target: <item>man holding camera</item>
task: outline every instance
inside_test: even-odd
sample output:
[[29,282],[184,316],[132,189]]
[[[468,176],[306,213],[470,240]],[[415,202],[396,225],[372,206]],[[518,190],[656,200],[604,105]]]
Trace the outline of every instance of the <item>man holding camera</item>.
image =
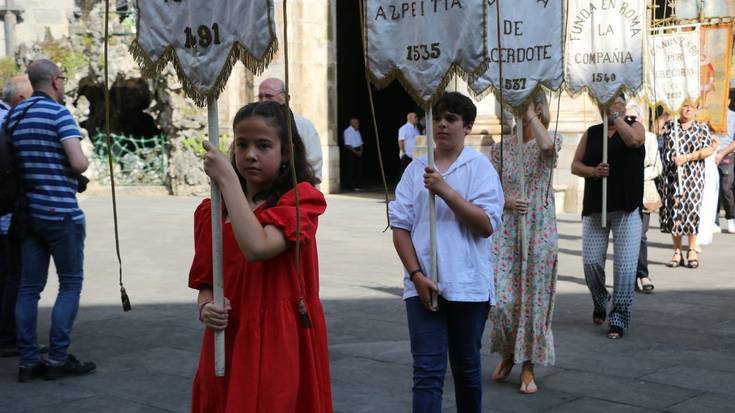
[[[81,148],[81,134],[73,117],[63,103],[65,77],[59,68],[49,60],[42,59],[33,62],[27,70],[34,94],[15,107],[8,115],[8,124],[17,124],[11,137],[21,173],[27,206],[22,251],[21,278],[16,307],[17,344],[20,355],[18,380],[23,383],[39,377],[53,379],[89,373],[97,367],[92,362],[81,362],[68,352],[71,332],[78,309],[83,277],[83,254],[85,235],[85,216],[76,199],[80,174],[86,170],[89,163]],[[59,288],[52,314],[49,355],[45,361],[40,356],[36,333],[39,296],[47,281],[50,257],[53,257],[59,280]]]

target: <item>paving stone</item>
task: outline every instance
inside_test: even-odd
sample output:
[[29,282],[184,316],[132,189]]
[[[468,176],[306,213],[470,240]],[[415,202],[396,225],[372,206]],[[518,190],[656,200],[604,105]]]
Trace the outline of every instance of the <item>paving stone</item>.
[[[535,367],[540,393],[528,396],[518,394],[519,365],[505,382],[495,383],[488,379],[500,356],[489,353],[489,324],[483,339],[483,412],[647,412],[731,412],[735,401],[735,319],[731,314],[735,293],[735,278],[729,276],[735,236],[716,236],[713,244],[705,247],[700,270],[669,269],[660,264],[670,259],[670,238],[653,227],[649,232],[651,265],[649,269],[657,290],[651,295],[635,294],[631,328],[622,340],[612,341],[605,337],[606,328],[591,324],[592,305],[581,266],[581,228],[578,215],[559,216],[560,243],[559,278],[553,326],[557,364]],[[196,318],[196,293],[185,285],[193,253],[192,214],[199,198],[120,196],[119,201],[125,284],[133,304],[133,312],[121,311],[109,197],[86,197],[80,202],[87,215],[85,284],[70,351],[82,359],[96,361],[99,370],[88,376],[50,382],[16,383],[17,359],[0,359],[0,412],[122,412],[126,413],[185,412],[190,409],[191,385],[202,338],[202,327]],[[402,268],[394,252],[390,232],[383,233],[386,218],[380,196],[327,196],[329,206],[318,231],[321,294],[328,327],[334,405],[337,412],[405,412],[411,409],[412,364],[402,292]],[[38,328],[40,341],[47,342],[50,315],[58,285],[53,272],[41,297]],[[452,377],[449,370],[445,381],[443,412],[456,412]],[[612,283],[612,264],[607,262],[608,284]]]
[[546,411],[549,413],[569,413],[592,412],[619,413],[646,413],[655,412],[656,410],[648,409],[624,404],[586,397],[582,397],[574,400],[568,403],[562,404]]
[[731,373],[708,369],[696,368],[680,366],[675,366],[641,377],[641,380],[678,386],[683,388],[700,390],[715,393],[719,393],[731,396],[735,394],[735,373]]
[[[567,391],[577,394],[629,405],[657,409],[662,409],[668,406],[695,396],[703,392],[673,386],[609,376],[584,372],[572,371],[567,371],[548,377],[545,381],[545,387],[563,391]],[[625,368],[620,365],[614,365],[610,368]]]
[[158,413],[171,412],[174,410],[166,410],[110,396],[102,398],[98,397],[91,397],[63,402],[30,411],[28,413],[97,413],[101,412],[108,413]]
[[675,413],[732,413],[735,405],[735,398],[732,394],[728,395],[722,395],[707,393],[690,399],[683,402],[667,408],[667,411]]

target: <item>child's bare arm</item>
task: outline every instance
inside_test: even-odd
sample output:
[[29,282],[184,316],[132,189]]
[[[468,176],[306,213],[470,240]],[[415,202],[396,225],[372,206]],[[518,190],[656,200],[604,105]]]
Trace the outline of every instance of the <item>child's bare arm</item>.
[[494,231],[492,224],[485,211],[478,206],[465,199],[450,187],[442,177],[440,173],[431,167],[427,166],[425,170],[424,181],[426,188],[442,198],[453,212],[460,222],[466,226],[474,233],[485,238],[491,236]]
[[288,248],[288,243],[281,230],[273,226],[263,227],[253,213],[240,184],[234,169],[227,158],[216,148],[205,141],[204,146],[206,151],[204,164],[206,172],[220,187],[232,226],[235,238],[240,249],[249,261],[265,260],[281,253]]
[[431,292],[438,292],[438,288],[431,279],[429,279],[420,267],[413,243],[411,237],[410,232],[404,229],[392,227],[394,246],[403,264],[407,271],[422,270],[416,273],[412,276],[412,281],[416,289],[418,295],[422,303],[427,310],[432,311],[431,300]]

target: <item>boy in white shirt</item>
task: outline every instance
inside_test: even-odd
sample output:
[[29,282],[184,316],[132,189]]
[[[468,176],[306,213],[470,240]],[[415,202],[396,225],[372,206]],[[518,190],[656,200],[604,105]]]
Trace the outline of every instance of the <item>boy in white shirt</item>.
[[[433,107],[433,126],[435,146],[435,165],[428,165],[426,155],[415,159],[405,171],[396,189],[396,198],[389,206],[395,248],[404,266],[404,292],[414,365],[413,412],[441,412],[442,393],[448,353],[452,368],[458,412],[480,412],[482,391],[480,357],[481,339],[490,305],[495,304],[490,235],[500,226],[504,199],[499,177],[488,159],[477,151],[464,146],[465,136],[470,133],[476,116],[476,108],[470,99],[458,92],[445,93]],[[437,224],[437,286],[427,277],[431,263],[429,241],[429,193],[436,194]],[[431,292],[439,293],[438,311],[431,311]]]

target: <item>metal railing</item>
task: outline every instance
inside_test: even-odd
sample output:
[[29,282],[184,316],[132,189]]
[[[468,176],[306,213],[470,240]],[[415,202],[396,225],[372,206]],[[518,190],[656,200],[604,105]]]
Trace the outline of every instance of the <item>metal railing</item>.
[[[129,186],[140,185],[161,185],[165,184],[167,162],[165,135],[161,134],[151,137],[143,137],[112,134],[111,139],[112,158],[116,184]],[[107,147],[104,133],[99,133],[92,138],[93,150],[92,161],[98,173],[96,180],[103,185],[110,182]]]

